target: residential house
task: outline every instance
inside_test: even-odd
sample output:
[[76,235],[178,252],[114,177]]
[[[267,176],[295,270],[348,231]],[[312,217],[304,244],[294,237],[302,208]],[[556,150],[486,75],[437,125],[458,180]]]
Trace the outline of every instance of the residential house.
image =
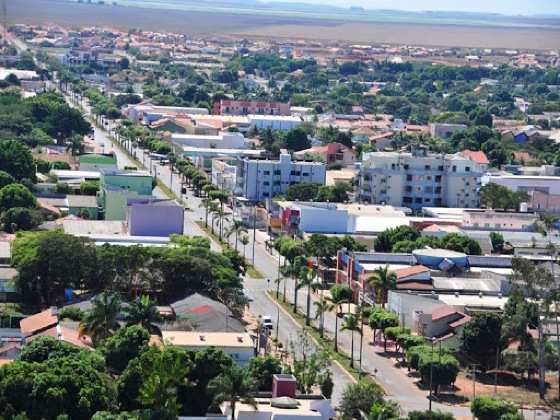
[[133,236],[169,236],[173,234],[177,234],[182,235],[184,230],[184,211],[183,207],[172,200],[168,200],[153,198],[132,198],[127,200],[127,222],[129,234]]
[[254,101],[238,101],[226,99],[222,99],[214,104],[212,113],[218,115],[247,115],[251,114],[266,115],[279,115],[290,116],[290,104],[288,103]]
[[467,125],[463,124],[438,123],[437,123],[430,123],[429,125],[430,135],[434,137],[438,137],[444,140],[449,139],[454,133],[462,131],[467,129]]
[[345,146],[340,143],[330,143],[324,146],[317,146],[307,149],[299,151],[294,153],[294,159],[303,160],[309,159],[318,160],[327,164],[327,165],[334,164],[340,164],[343,166],[354,166],[356,159],[355,153],[352,149]]

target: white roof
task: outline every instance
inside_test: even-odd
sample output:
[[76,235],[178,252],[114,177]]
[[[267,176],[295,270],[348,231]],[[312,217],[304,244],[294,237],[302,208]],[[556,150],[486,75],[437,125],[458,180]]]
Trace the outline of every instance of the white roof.
[[60,179],[76,179],[80,178],[99,179],[100,177],[100,172],[96,171],[84,171],[62,170],[52,170],[50,171]]
[[251,348],[255,347],[251,335],[247,333],[225,332],[209,332],[177,331],[162,331],[162,337],[164,342],[170,341],[173,345],[189,347],[228,347]]
[[464,306],[477,307],[498,308],[502,309],[507,301],[506,297],[491,296],[467,295],[461,295],[449,294],[451,295],[440,294],[438,297],[439,300],[444,303],[451,306]]
[[381,232],[389,228],[393,228],[405,225],[405,226],[409,226],[409,219],[406,217],[374,216],[360,216],[356,216],[355,233],[372,233],[372,234]]
[[300,117],[294,116],[270,115],[252,114],[248,115],[249,120],[275,120],[282,121],[301,122],[302,120]]

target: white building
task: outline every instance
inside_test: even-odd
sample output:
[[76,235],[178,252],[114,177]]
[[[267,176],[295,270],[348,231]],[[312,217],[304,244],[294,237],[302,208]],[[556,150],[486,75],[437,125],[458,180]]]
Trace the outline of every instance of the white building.
[[239,364],[243,366],[247,364],[251,358],[255,356],[255,344],[253,339],[250,334],[246,333],[228,332],[215,332],[171,331],[162,331],[162,341],[185,349],[191,351],[200,351],[209,348],[214,348],[222,351]]
[[286,152],[282,152],[278,160],[265,160],[247,159],[239,160],[237,166],[237,180],[235,194],[252,201],[261,201],[281,194],[285,194],[290,186],[304,182],[324,185],[326,176],[326,164],[319,162],[304,162],[292,161],[291,155]]
[[388,152],[374,152],[364,154],[360,170],[358,192],[360,202],[384,204],[400,207],[418,208],[439,206],[473,208],[479,207],[479,191],[481,179],[487,168],[487,164],[477,161],[473,158],[464,156],[460,153],[449,155],[428,153],[427,149],[423,147],[417,147],[410,153]]
[[463,124],[438,123],[437,123],[429,123],[430,132],[431,136],[436,137],[443,139],[447,139],[452,136],[456,132],[462,131],[467,129],[467,125]]
[[489,175],[482,178],[482,184],[494,183],[506,187],[512,191],[524,191],[526,192],[537,191],[553,195],[560,195],[560,176],[549,176],[527,175],[497,174],[499,175]]
[[148,104],[138,104],[136,105],[130,105],[123,110],[123,113],[130,119],[137,123],[143,121],[150,123],[166,117],[171,117],[186,116],[190,114],[199,115],[208,115],[209,113],[208,109],[204,108],[186,107],[164,106],[159,106]]
[[189,146],[199,148],[233,149],[245,149],[249,147],[243,134],[238,132],[221,132],[217,135],[176,134],[172,134],[170,137],[171,142],[181,147]]
[[248,118],[249,118],[250,126],[262,130],[269,128],[273,130],[288,131],[301,125],[303,122],[302,118],[298,116],[265,115],[249,115]]

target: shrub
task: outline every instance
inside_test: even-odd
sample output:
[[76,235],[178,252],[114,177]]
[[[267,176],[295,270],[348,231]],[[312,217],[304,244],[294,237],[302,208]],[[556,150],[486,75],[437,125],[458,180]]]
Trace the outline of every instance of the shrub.
[[59,313],[60,318],[63,319],[69,319],[73,321],[81,321],[84,315],[80,308],[76,307],[68,306],[63,308],[62,308]]
[[518,408],[513,404],[504,400],[483,396],[475,398],[471,405],[471,411],[476,418],[480,420],[498,420],[506,416],[506,418],[511,418],[510,416],[518,414]]

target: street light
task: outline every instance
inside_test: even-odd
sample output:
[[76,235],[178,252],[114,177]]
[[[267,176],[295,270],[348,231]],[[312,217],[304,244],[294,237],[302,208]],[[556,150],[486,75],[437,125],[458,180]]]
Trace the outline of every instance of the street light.
[[434,345],[436,341],[436,337],[432,337],[431,342],[431,352],[430,373],[430,378],[429,399],[429,410],[431,413],[432,409],[432,399],[433,379],[433,359]]

